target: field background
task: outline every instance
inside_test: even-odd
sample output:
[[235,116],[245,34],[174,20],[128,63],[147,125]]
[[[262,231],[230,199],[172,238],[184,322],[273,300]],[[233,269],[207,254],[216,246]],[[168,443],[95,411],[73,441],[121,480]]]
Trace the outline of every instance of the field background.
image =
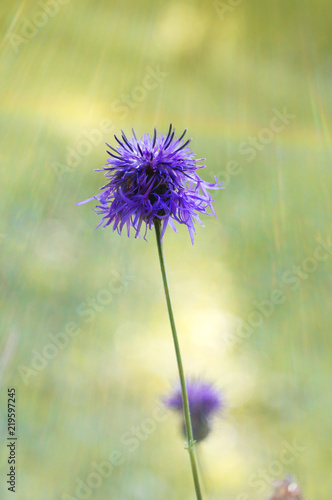
[[[261,469],[269,469],[271,478],[292,472],[302,484],[306,500],[331,500],[331,464],[331,253],[319,249],[325,260],[316,260],[318,240],[332,241],[331,168],[331,5],[327,0],[218,2],[83,1],[54,2],[8,1],[1,6],[1,196],[0,200],[1,304],[0,374],[1,392],[1,498],[23,500],[57,500],[77,497],[78,478],[85,482],[94,469],[92,463],[105,461],[117,449],[124,460],[101,485],[80,497],[96,500],[194,499],[190,471],[177,416],[169,415],[140,440],[135,452],[122,441],[135,426],[146,426],[177,376],[153,233],[148,233],[148,243],[101,229],[94,231],[98,221],[91,204],[78,207],[74,204],[97,193],[104,176],[93,171],[106,161],[104,141],[114,144],[113,133],[134,128],[139,136],[156,126],[165,134],[171,121],[179,133],[187,126],[194,151],[207,162],[202,177],[225,180],[228,188],[216,194],[215,209],[218,218],[205,217],[192,247],[186,228],[165,233],[165,248],[170,284],[187,374],[212,379],[229,400],[226,413],[215,422],[214,432],[198,449],[206,481],[206,499],[264,500],[269,491],[267,478],[263,489],[252,483]],[[17,389],[18,475],[16,496],[6,491],[6,393],[11,385]],[[285,300],[241,341],[238,325],[255,317],[255,301],[269,300],[273,289],[283,289]],[[279,133],[266,132],[276,110],[294,115]],[[287,465],[279,461],[286,442],[296,442],[302,451]],[[60,335],[67,327],[77,333],[59,351],[48,334]],[[251,162],[242,143],[261,134],[266,143],[259,142]],[[70,165],[69,148],[82,152]],[[225,172],[231,161],[237,166],[228,177]],[[293,266],[300,266],[301,276],[295,280]],[[151,85],[151,70],[160,75]],[[39,358],[44,351],[53,359]],[[95,298],[95,309],[86,303]]]

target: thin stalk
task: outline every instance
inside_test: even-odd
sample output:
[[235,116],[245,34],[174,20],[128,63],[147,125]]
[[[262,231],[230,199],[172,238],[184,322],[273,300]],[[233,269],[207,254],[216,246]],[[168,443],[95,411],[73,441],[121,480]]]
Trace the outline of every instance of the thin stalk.
[[195,453],[195,442],[193,436],[189,405],[183,366],[180,349],[176,328],[169,290],[166,270],[163,249],[163,245],[160,240],[161,236],[161,225],[159,220],[155,220],[155,224],[156,238],[162,276],[170,322],[174,344],[181,386],[184,416],[187,439],[186,447],[189,453],[192,472],[196,493],[197,500],[202,500],[202,496],[201,491],[198,474],[197,460]]

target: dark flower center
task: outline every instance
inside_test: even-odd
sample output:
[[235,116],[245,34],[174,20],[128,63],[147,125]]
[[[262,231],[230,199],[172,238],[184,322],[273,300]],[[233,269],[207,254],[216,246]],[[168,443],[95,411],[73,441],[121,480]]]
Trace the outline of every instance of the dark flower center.
[[154,214],[161,217],[167,214],[171,215],[172,214],[163,207],[158,210],[158,206],[156,206],[162,197],[162,202],[167,204],[171,198],[172,190],[169,183],[160,172],[156,166],[149,162],[148,162],[135,171],[126,172],[123,176],[120,182],[120,178],[119,179],[122,191],[128,196],[140,194],[142,195],[147,194],[147,198],[156,211]]
[[[149,200],[152,206],[156,203],[159,197],[167,193],[169,196],[163,198],[163,201],[166,202],[170,199],[171,191],[168,183],[157,174],[156,173],[152,165],[148,164],[145,171],[146,171],[148,182],[154,177],[155,179],[154,185],[148,197]],[[165,209],[161,209],[155,214],[159,216],[164,216],[166,213]]]

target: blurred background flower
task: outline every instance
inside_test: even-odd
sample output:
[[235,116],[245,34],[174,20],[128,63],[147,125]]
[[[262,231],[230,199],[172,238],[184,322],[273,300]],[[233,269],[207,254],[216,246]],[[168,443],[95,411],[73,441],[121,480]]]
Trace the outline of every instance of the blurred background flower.
[[[200,379],[189,379],[186,383],[190,411],[192,422],[193,433],[194,439],[198,442],[206,438],[211,431],[212,417],[222,411],[225,406],[225,400],[221,393],[214,385],[207,381]],[[164,398],[164,402],[168,408],[179,412],[182,416],[182,433],[186,437],[185,424],[183,416],[183,403],[181,390],[181,386],[178,384],[167,397]]]
[[274,482],[272,486],[273,486],[274,492],[269,496],[269,500],[304,500],[301,490],[295,479],[290,476],[282,480],[278,480]]

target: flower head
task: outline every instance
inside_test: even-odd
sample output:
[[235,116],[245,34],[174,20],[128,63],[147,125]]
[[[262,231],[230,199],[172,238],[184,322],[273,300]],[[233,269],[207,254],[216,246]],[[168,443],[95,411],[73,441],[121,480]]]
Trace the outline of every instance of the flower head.
[[[194,438],[198,442],[206,438],[211,430],[211,417],[215,414],[223,410],[225,406],[225,401],[219,390],[209,382],[198,379],[190,379],[186,384]],[[168,408],[172,409],[179,412],[183,415],[183,405],[182,394],[180,385],[177,385],[168,396],[164,398],[164,402]],[[183,420],[182,425],[183,432],[185,436],[185,425]]]
[[216,177],[214,184],[203,181],[196,172],[205,165],[198,166],[194,154],[188,146],[190,140],[184,141],[185,130],[179,139],[175,137],[175,129],[170,125],[167,136],[159,135],[155,128],[153,135],[146,134],[138,140],[134,131],[132,138],[127,138],[123,132],[121,140],[114,136],[118,144],[115,148],[109,145],[108,158],[106,166],[96,171],[104,171],[108,182],[101,189],[101,193],[78,204],[85,203],[94,200],[99,201],[94,211],[103,217],[97,227],[110,225],[120,234],[125,225],[129,235],[131,226],[135,232],[135,237],[139,237],[141,229],[145,225],[144,239],[148,228],[151,229],[156,220],[162,221],[161,239],[168,224],[176,231],[173,220],[186,225],[193,243],[195,231],[194,225],[196,221],[202,225],[198,214],[208,214],[208,207],[215,216],[212,204],[213,200],[206,189],[220,189],[222,183],[217,183]]
[[285,479],[276,481],[272,484],[274,491],[268,498],[268,500],[304,500],[301,490],[295,479],[291,476],[287,476]]

